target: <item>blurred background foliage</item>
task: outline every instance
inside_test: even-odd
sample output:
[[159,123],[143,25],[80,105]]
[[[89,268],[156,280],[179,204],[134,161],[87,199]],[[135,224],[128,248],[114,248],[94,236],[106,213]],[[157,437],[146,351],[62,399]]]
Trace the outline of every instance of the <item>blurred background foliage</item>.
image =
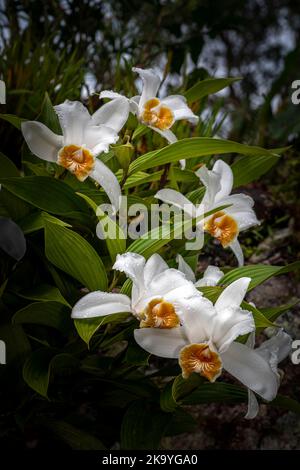
[[[163,71],[164,81],[162,91],[174,92],[186,89],[200,79],[210,76],[242,76],[242,80],[218,94],[201,101],[203,127],[198,129],[204,135],[217,135],[241,142],[271,147],[293,146],[264,180],[267,200],[274,202],[267,214],[261,209],[261,217],[269,217],[268,231],[285,226],[289,223],[293,233],[298,232],[300,219],[299,198],[299,138],[300,130],[299,107],[291,102],[291,83],[299,77],[300,55],[300,15],[299,4],[293,0],[213,0],[191,0],[111,1],[101,0],[53,0],[49,2],[34,0],[0,0],[0,74],[7,84],[9,106],[1,108],[3,113],[14,114],[27,119],[37,118],[46,90],[55,105],[66,99],[84,99],[92,111],[100,105],[96,94],[103,89],[114,89],[129,95],[136,94],[135,76],[131,72],[132,65],[145,67],[152,66]],[[20,166],[19,151],[22,141],[19,131],[3,120],[0,129],[2,151]],[[291,258],[297,256],[294,251],[289,248]],[[148,151],[145,143],[140,151]],[[297,246],[300,240],[294,235]],[[248,253],[251,255],[251,239]],[[179,137],[186,135],[184,129]]]

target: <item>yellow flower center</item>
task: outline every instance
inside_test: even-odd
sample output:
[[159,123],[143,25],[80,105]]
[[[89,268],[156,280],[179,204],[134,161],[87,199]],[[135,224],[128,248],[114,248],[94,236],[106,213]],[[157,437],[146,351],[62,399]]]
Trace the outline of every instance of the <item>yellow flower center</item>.
[[179,326],[180,322],[179,318],[175,311],[174,306],[170,303],[166,302],[161,299],[153,299],[148,305],[143,313],[143,319],[141,320],[140,327],[150,327],[168,329],[173,328]]
[[206,342],[199,344],[192,344],[185,347],[181,350],[179,358],[179,363],[181,367],[182,371],[182,375],[185,379],[189,377],[193,372],[198,373],[206,378],[211,382],[213,382],[220,376],[222,369],[222,362],[220,357],[218,353],[211,350]]
[[144,109],[141,118],[146,125],[150,125],[157,128],[161,130],[165,130],[170,128],[174,122],[174,118],[173,113],[169,107],[165,106],[161,106],[155,109],[160,103],[160,99],[154,98],[147,101],[144,105]]
[[214,214],[204,225],[204,229],[214,237],[218,239],[221,243],[224,248],[238,235],[238,227],[237,223],[235,219],[221,211]]
[[58,154],[58,159],[57,163],[67,169],[76,176],[78,180],[83,181],[87,178],[93,169],[95,164],[95,160],[92,154],[88,149],[75,145],[69,145],[63,147]]

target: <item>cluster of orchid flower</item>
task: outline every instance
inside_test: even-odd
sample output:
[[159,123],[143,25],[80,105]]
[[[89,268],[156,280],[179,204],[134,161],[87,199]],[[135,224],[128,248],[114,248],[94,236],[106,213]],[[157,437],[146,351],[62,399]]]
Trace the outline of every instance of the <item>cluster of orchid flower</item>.
[[[139,321],[139,328],[134,331],[135,341],[149,353],[166,358],[178,358],[184,379],[196,372],[213,383],[225,369],[247,387],[249,396],[247,418],[254,418],[258,411],[258,402],[254,393],[267,401],[274,400],[281,380],[277,366],[291,351],[291,338],[281,330],[254,350],[255,325],[252,313],[240,307],[252,279],[243,277],[224,288],[214,305],[199,291],[197,287],[222,285],[223,272],[217,267],[209,266],[200,280],[196,281],[195,274],[180,255],[178,255],[178,269],[171,269],[157,253],[147,260],[138,254],[129,252],[118,256],[113,268],[126,274],[133,281],[131,298],[123,294],[110,292],[91,292],[78,301],[72,312],[73,319],[86,319],[123,312],[131,312]],[[183,96],[175,95],[162,99],[157,98],[160,80],[154,71],[134,68],[143,80],[142,94],[129,99],[112,91],[103,91],[99,97],[112,99],[91,116],[86,108],[79,102],[67,101],[55,108],[64,135],[56,135],[42,123],[30,121],[22,123],[22,132],[31,151],[41,159],[56,163],[67,169],[81,181],[89,177],[101,185],[116,211],[119,207],[121,191],[116,175],[97,157],[103,152],[108,152],[110,144],[118,142],[118,134],[126,122],[130,112],[137,116],[139,121],[160,134],[171,144],[177,140],[171,128],[175,121],[185,119],[195,124],[198,118],[188,106]],[[176,206],[188,212],[193,218],[223,206],[228,206],[221,211],[216,212],[197,223],[196,230],[208,233],[220,241],[223,247],[230,247],[238,260],[239,265],[243,265],[243,254],[237,237],[239,233],[259,223],[254,212],[252,198],[242,194],[231,194],[233,183],[232,169],[225,162],[218,160],[210,171],[203,165],[196,173],[206,190],[201,203],[196,207],[180,192],[170,189],[162,189],[154,196],[160,200]],[[242,335],[249,335],[245,344],[239,340]]]

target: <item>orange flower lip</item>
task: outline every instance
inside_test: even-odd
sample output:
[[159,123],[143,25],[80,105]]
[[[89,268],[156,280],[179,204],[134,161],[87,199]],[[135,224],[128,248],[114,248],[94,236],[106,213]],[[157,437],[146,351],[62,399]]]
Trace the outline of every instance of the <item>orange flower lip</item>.
[[75,145],[64,146],[60,151],[59,150],[57,163],[62,166],[68,170],[76,176],[78,180],[83,181],[86,179],[94,168],[95,164],[95,159],[91,152],[86,148]]
[[163,301],[163,299],[153,299],[146,308],[144,312],[144,316],[140,324],[141,327],[150,327],[168,329],[176,327],[180,324],[179,318],[175,311],[174,307],[171,303]]
[[[159,129],[164,130],[169,129],[173,125],[174,121],[174,116],[172,111],[169,107],[165,106],[159,106],[160,102],[159,98],[152,98],[145,103],[143,112],[141,116],[142,121],[147,125],[150,125]],[[157,107],[157,109],[153,109]]]
[[222,211],[219,211],[212,215],[212,216],[205,224],[204,229],[214,237],[218,239],[221,243],[223,247],[228,246],[234,239],[238,234],[238,226],[236,220],[232,217],[226,214]]
[[183,378],[188,378],[193,372],[198,373],[206,378],[211,382],[213,382],[220,376],[222,369],[222,362],[218,352],[212,351],[207,343],[201,343],[199,344],[191,344],[183,348],[180,353],[179,359],[179,363],[182,370],[182,374]]

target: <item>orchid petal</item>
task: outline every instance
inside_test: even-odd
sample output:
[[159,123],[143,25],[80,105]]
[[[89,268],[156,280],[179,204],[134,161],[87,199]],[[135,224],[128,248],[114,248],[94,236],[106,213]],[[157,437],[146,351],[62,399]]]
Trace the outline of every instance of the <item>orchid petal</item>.
[[220,185],[221,183],[221,188],[218,192],[216,196],[216,202],[218,201],[225,196],[227,196],[231,193],[233,185],[233,174],[231,169],[229,165],[222,160],[217,160],[212,169],[212,171],[216,173],[219,177]]
[[255,324],[252,313],[235,306],[229,307],[228,306],[221,310],[217,310],[217,315],[214,320],[212,330],[212,341],[217,347],[220,353],[224,353],[237,337],[249,333],[255,329]]
[[22,133],[27,144],[31,152],[38,157],[43,160],[51,162],[57,162],[57,157],[58,152],[63,146],[63,137],[58,135],[54,133],[47,127],[43,124],[39,122],[32,121],[22,122],[21,127]]
[[215,307],[218,313],[227,308],[234,307],[239,307],[241,304],[244,298],[252,278],[247,277],[243,277],[236,280],[226,287],[220,295],[218,299],[215,304]]
[[137,303],[145,291],[144,276],[145,258],[139,254],[135,253],[128,252],[121,255],[117,255],[116,261],[113,266],[113,269],[123,272],[131,279],[133,283],[132,292],[132,304],[135,309]]
[[106,98],[114,100],[115,99],[121,98],[125,98],[124,96],[118,93],[111,90],[104,90],[100,92],[99,99],[104,99]]
[[94,125],[88,125],[85,129],[83,139],[83,144],[89,149],[90,149],[94,156],[96,156],[103,152],[108,152],[110,144],[116,143],[118,139],[118,135],[112,128],[102,125],[98,126]]
[[145,286],[149,285],[149,284],[153,279],[156,276],[169,268],[167,264],[160,255],[159,255],[155,253],[148,259],[145,265],[144,272],[144,278]]
[[195,207],[192,202],[179,192],[172,189],[162,189],[157,192],[154,197],[166,203],[170,204],[179,208],[183,210],[191,217],[195,216]]
[[254,393],[249,389],[248,390],[248,408],[247,412],[245,416],[245,419],[249,419],[247,420],[253,419],[256,417],[259,411],[259,404]]
[[204,272],[203,277],[196,282],[195,285],[196,287],[209,286],[216,286],[220,280],[224,275],[224,274],[219,268],[215,266],[209,265]]
[[143,87],[141,96],[139,104],[140,108],[144,106],[145,102],[152,98],[156,97],[160,83],[160,78],[153,69],[143,69],[134,67],[131,71],[138,73],[143,82]]
[[54,107],[58,117],[61,127],[63,133],[64,141],[64,145],[77,145],[81,146],[84,142],[83,141],[85,127],[91,122],[91,117],[87,109],[81,102],[77,101],[71,101],[67,100],[61,104]]
[[215,202],[216,194],[220,191],[221,187],[220,178],[218,174],[212,171],[207,169],[208,168],[204,165],[196,171],[196,174],[199,178],[206,189],[205,194],[202,200],[202,204],[210,208],[212,208]]
[[113,100],[101,106],[92,116],[92,121],[97,125],[104,125],[113,129],[117,134],[122,128],[128,119],[129,111],[129,103],[128,99],[124,97],[113,99]]
[[112,171],[100,160],[96,159],[95,167],[92,172],[89,176],[101,185],[106,193],[111,202],[112,206],[114,207],[114,211],[117,211],[119,209],[121,197],[121,191],[119,183],[116,177]]
[[[159,134],[163,137],[171,144],[178,141],[176,140],[178,140],[175,134],[169,129],[162,130],[156,127],[151,126],[147,126],[151,129]],[[181,163],[184,160],[180,160]]]
[[178,264],[178,270],[182,272],[189,281],[195,282],[195,276],[194,272],[188,264],[180,254],[178,254],[177,253],[176,260]]
[[276,365],[286,358],[290,354],[292,347],[292,338],[286,333],[281,328],[277,334],[272,337],[266,341],[265,341],[254,351],[270,363],[275,360]]
[[237,259],[239,267],[244,265],[244,257],[242,249],[239,242],[237,238],[236,238],[227,246],[232,250],[234,254]]
[[208,299],[198,294],[186,299],[180,298],[174,302],[175,310],[181,312],[180,317],[190,343],[200,343],[210,340],[213,322],[216,315],[216,313],[212,303]]
[[120,294],[111,293],[96,291],[88,294],[78,301],[73,308],[71,317],[77,319],[91,318],[108,315],[116,313],[127,312],[131,312],[131,301],[126,295]]
[[279,384],[279,381],[277,376],[272,370],[267,361],[260,356],[257,352],[240,343],[234,342],[230,346],[225,353],[221,354],[224,369],[226,370],[248,388],[256,393],[267,401],[272,401],[276,396]]
[[151,354],[161,357],[168,358],[178,358],[180,351],[188,342],[185,336],[183,327],[178,327],[176,328],[167,329],[153,328],[143,328],[134,330],[134,336],[137,343],[144,349]]
[[196,125],[199,120],[199,117],[195,115],[192,111],[188,106],[186,100],[183,96],[179,95],[172,95],[168,97],[161,100],[161,104],[170,108],[173,112],[175,121],[176,121],[185,119]]

